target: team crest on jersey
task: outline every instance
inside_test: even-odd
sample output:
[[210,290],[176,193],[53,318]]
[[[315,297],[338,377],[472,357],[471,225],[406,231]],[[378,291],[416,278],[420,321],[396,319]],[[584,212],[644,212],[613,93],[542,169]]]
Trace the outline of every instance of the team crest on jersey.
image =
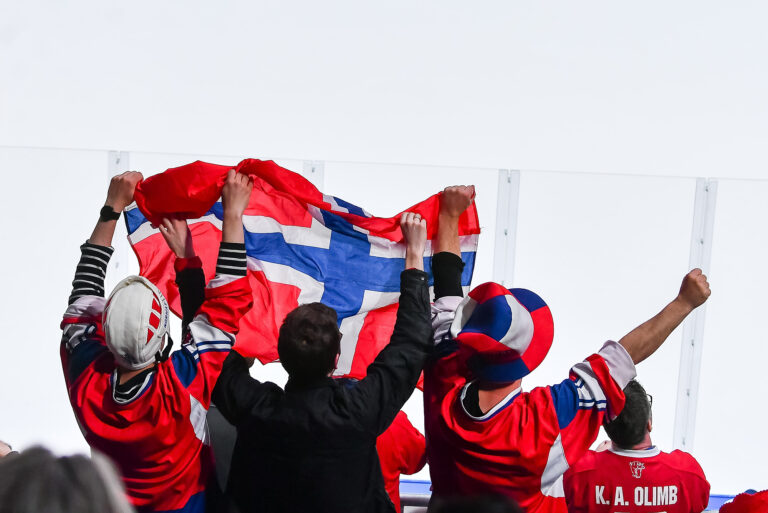
[[642,475],[642,471],[644,470],[645,466],[642,462],[638,461],[633,461],[629,463],[632,474],[632,477],[640,479]]

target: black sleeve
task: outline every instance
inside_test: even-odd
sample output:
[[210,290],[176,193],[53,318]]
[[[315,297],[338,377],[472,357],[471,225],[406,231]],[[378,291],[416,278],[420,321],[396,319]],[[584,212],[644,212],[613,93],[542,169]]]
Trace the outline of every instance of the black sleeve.
[[245,418],[254,405],[268,396],[268,389],[279,388],[271,383],[262,383],[250,376],[248,364],[240,354],[233,350],[228,355],[223,364],[222,370],[215,385],[212,396],[212,401],[220,411],[227,421],[236,426]]
[[361,421],[364,427],[378,436],[389,426],[398,412],[412,393],[417,383],[425,361],[432,347],[430,320],[430,306],[426,272],[410,269],[401,273],[401,290],[395,327],[389,343],[379,354],[367,370],[367,376],[348,391],[353,416]]
[[105,277],[109,261],[115,249],[111,247],[97,245],[86,242],[81,247],[81,256],[77,266],[75,275],[72,285],[72,290],[68,302],[70,305],[79,298],[83,296],[90,295],[104,297],[105,293],[104,288]]
[[205,277],[202,268],[197,267],[189,267],[176,272],[176,283],[179,289],[180,300],[182,311],[182,333],[186,333],[188,325],[193,319],[196,313],[203,303],[205,299]]
[[434,255],[432,261],[432,268],[434,279],[434,287],[435,301],[441,297],[450,296],[463,296],[463,290],[461,284],[461,278],[464,267],[464,263],[459,256],[449,252],[441,252]]
[[[176,272],[176,284],[178,285],[182,310],[182,333],[186,332],[188,326],[205,300],[205,276],[198,258],[194,257],[199,262],[195,265]],[[247,260],[245,244],[221,242],[218,255],[216,270],[217,275],[227,274],[237,276],[247,276]]]

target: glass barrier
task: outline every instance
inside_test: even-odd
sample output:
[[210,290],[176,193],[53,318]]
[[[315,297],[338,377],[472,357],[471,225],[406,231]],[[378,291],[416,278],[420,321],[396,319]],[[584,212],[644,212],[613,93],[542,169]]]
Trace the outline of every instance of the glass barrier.
[[761,389],[768,355],[768,339],[765,328],[767,303],[768,275],[765,271],[765,263],[768,258],[768,231],[765,227],[768,216],[768,182],[721,180],[718,184],[711,269],[713,295],[707,305],[705,330],[694,445],[694,454],[701,464],[712,486],[713,493],[737,493],[749,488],[760,490],[768,488],[768,475],[765,464],[767,452],[762,445],[762,433],[768,417]]
[[[521,177],[515,276],[516,286],[533,289],[550,305],[555,322],[555,339],[549,354],[540,367],[524,380],[524,388],[557,383],[567,378],[569,367],[600,348],[605,339],[618,340],[638,325],[650,318],[675,297],[688,265],[696,180],[646,177],[523,171]],[[680,353],[681,332],[675,331],[658,352],[638,366],[638,379],[654,397],[654,418],[653,441],[663,447],[671,448]],[[604,432],[597,441],[608,439]]]

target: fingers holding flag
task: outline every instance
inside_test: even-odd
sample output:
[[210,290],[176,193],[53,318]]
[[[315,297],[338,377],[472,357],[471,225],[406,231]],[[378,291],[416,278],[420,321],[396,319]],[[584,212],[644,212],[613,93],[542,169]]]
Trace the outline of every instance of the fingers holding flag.
[[249,203],[254,182],[252,176],[238,172],[234,169],[230,169],[227,175],[222,191],[222,199],[224,214],[229,214],[240,217]]
[[163,218],[159,230],[166,242],[177,258],[190,258],[195,256],[191,233],[185,219],[177,218]]
[[127,206],[133,202],[134,198],[134,192],[138,183],[143,180],[143,176],[140,172],[132,171],[128,171],[112,177],[108,190],[105,204],[111,207],[116,212],[121,212]]
[[401,216],[400,224],[406,246],[406,268],[410,269],[413,268],[423,270],[423,257],[426,246],[427,232],[427,227],[426,220],[422,218],[420,214],[411,212],[404,212]]

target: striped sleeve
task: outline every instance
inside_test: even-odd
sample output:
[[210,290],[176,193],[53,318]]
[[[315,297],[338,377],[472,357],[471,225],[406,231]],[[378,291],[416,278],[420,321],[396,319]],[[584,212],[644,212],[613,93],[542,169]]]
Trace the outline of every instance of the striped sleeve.
[[73,288],[67,304],[70,305],[82,296],[95,296],[104,297],[104,283],[108,263],[114,251],[114,248],[92,244],[86,241],[81,247],[81,256],[77,266],[75,276],[72,284]]
[[573,366],[568,379],[557,385],[549,387],[552,407],[550,411],[556,419],[560,432],[550,450],[546,467],[542,477],[542,494],[563,497],[561,475],[569,468],[569,464],[578,461],[586,452],[597,437],[600,428],[605,419],[614,419],[624,406],[623,388],[635,375],[635,367],[629,355],[621,345],[613,341],[607,341],[599,351]]
[[217,261],[216,270],[216,275],[247,276],[247,261],[245,243],[235,243],[221,242]]

